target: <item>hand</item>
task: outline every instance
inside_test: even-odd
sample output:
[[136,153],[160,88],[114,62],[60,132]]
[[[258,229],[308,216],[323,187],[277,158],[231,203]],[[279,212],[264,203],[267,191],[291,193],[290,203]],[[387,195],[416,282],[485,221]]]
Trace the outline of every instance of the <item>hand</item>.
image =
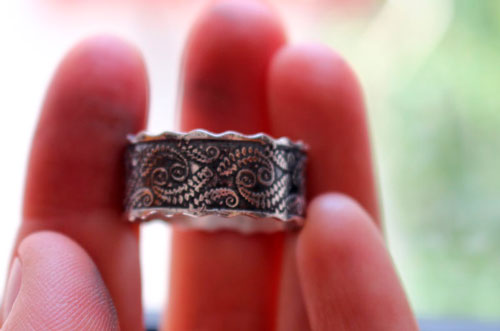
[[[198,20],[190,36],[185,53],[180,130],[202,128],[216,132],[234,130],[246,133],[268,132],[271,136],[305,140],[310,146],[308,169],[308,192],[310,200],[306,225],[300,233],[245,235],[227,231],[215,233],[174,230],[169,304],[162,325],[168,330],[416,330],[416,324],[381,236],[365,113],[361,93],[354,74],[340,57],[326,47],[310,44],[287,46],[284,30],[274,13],[262,4],[249,1],[223,1],[210,6]],[[139,227],[125,221],[122,213],[123,171],[122,157],[127,135],[144,129],[147,115],[148,85],[144,64],[137,50],[120,40],[109,37],[87,39],[74,48],[62,62],[49,88],[34,138],[28,170],[22,223],[14,252],[2,310],[3,330],[114,330],[139,330],[143,327],[138,246]]]

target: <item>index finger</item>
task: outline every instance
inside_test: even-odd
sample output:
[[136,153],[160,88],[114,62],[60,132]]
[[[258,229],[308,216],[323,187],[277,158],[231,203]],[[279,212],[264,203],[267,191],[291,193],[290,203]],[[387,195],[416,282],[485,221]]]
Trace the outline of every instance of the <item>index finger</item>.
[[32,232],[44,230],[52,230],[65,234],[80,244],[90,255],[98,267],[114,301],[122,330],[134,330],[142,328],[142,317],[138,241],[138,228],[123,219],[122,205],[124,180],[123,152],[127,143],[126,135],[142,129],[145,123],[148,96],[146,72],[141,56],[133,47],[114,37],[101,36],[88,39],[78,45],[65,57],[55,74],[45,100],[33,141],[27,175],[22,223],[16,245]]

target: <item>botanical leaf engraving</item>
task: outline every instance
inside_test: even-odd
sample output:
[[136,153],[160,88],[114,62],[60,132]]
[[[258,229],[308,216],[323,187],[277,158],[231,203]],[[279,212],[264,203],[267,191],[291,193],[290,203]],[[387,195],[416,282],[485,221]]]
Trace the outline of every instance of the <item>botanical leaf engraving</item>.
[[129,145],[126,155],[127,187],[126,209],[131,210],[165,208],[170,209],[174,212],[186,212],[192,215],[202,215],[208,212],[219,212],[223,214],[242,212],[249,215],[275,217],[285,220],[295,216],[302,217],[304,213],[304,176],[306,156],[305,152],[297,147],[271,143],[263,140],[197,139],[166,138],[162,140],[153,140],[134,143]]

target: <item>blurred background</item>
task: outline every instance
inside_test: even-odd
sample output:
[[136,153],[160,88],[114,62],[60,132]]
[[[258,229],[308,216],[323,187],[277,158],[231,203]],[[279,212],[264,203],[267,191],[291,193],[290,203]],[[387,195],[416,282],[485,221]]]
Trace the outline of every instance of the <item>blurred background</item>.
[[[344,56],[356,71],[364,88],[372,135],[387,238],[391,253],[415,311],[422,319],[451,319],[489,321],[500,319],[500,0],[273,0],[272,5],[278,8],[289,33],[290,42],[318,41],[328,44]],[[31,139],[45,91],[57,64],[70,47],[86,36],[103,32],[119,35],[135,43],[143,52],[149,70],[151,93],[149,131],[156,132],[175,128],[176,96],[182,50],[190,25],[207,2],[201,0],[97,1],[62,0],[34,1],[0,1],[0,149],[2,153],[2,170],[0,174],[0,200],[3,220],[0,230],[0,284],[4,283],[12,244],[19,221],[26,163]],[[144,227],[141,251],[143,268],[144,305],[148,311],[158,311],[164,302],[169,266],[169,230],[165,224],[151,223]]]

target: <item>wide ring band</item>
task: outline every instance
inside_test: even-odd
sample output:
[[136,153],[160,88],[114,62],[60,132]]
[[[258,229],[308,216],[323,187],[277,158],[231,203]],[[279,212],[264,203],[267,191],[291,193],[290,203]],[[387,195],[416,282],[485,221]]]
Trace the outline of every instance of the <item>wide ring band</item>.
[[274,230],[302,226],[305,207],[305,187],[304,176],[306,157],[306,146],[300,142],[292,142],[286,138],[274,139],[265,134],[247,135],[229,131],[219,134],[215,134],[202,130],[195,130],[188,133],[165,132],[159,135],[151,135],[144,133],[129,137],[130,142],[126,155],[127,186],[126,191],[126,208],[130,222],[145,221],[158,218],[206,229],[233,228],[244,231]]

